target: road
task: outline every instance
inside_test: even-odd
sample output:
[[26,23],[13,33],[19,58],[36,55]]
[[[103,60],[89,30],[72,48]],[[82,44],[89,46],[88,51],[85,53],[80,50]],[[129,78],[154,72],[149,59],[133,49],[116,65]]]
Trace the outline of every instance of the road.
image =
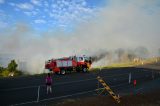
[[[101,76],[104,80],[111,88],[116,94],[121,94],[121,95],[130,93],[133,89],[133,88],[132,84],[129,84],[129,74],[130,72],[132,76],[132,80],[135,79],[137,80],[137,84],[142,85],[140,84],[146,83],[153,80],[153,78],[156,79],[160,77],[160,74],[150,69],[136,68],[118,68],[114,69],[102,69],[101,71],[85,73],[73,73],[65,75],[54,75],[53,78],[53,93],[47,95],[46,93],[45,80],[45,76],[43,75],[32,76],[28,76],[12,78],[1,78],[0,81],[0,106],[5,106],[14,105],[12,106],[21,105],[27,105],[29,106],[34,105],[38,105],[47,104],[51,101],[55,101],[55,102],[70,98],[77,98],[84,97],[95,96],[97,95],[96,90],[98,87],[98,82],[96,78],[97,76]],[[143,88],[141,87],[136,89],[139,90]],[[102,86],[100,83],[99,85],[100,89]]]

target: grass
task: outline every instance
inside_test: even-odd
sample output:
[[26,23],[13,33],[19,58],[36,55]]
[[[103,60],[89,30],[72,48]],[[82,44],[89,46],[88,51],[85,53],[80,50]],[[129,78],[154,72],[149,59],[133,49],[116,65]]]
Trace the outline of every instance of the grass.
[[10,73],[14,73],[14,76],[12,76],[13,77],[15,77],[23,75],[24,74],[20,71],[17,71],[17,70],[13,72],[11,72],[6,69],[0,72],[0,77],[11,77],[11,76],[9,76]]
[[144,65],[148,64],[152,64],[158,62],[160,62],[160,57],[155,57],[151,58],[139,61],[138,62],[130,61],[118,63],[109,64],[108,66],[98,67],[96,67],[89,70],[92,71],[93,71],[93,72],[100,69],[100,68],[103,69],[119,68],[122,67],[132,67]]

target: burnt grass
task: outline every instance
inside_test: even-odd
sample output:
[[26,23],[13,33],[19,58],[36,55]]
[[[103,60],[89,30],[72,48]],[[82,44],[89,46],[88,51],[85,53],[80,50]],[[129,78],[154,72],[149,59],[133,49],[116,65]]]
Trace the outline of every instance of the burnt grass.
[[116,102],[111,96],[100,96],[92,97],[77,99],[68,99],[67,101],[67,99],[57,104],[56,106],[160,106],[160,91],[158,90],[154,90],[156,91],[151,91],[150,93],[142,94],[129,95],[120,97],[121,102],[119,104],[117,103]]

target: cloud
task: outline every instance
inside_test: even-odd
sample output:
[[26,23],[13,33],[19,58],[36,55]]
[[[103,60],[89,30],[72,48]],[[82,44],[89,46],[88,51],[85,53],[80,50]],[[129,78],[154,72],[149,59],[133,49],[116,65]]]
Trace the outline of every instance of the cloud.
[[12,2],[7,3],[11,6],[16,6],[16,4]]
[[47,7],[49,6],[49,3],[46,1],[44,1],[44,6]]
[[86,4],[87,4],[85,0],[76,1],[72,0],[74,1],[65,1],[61,0],[63,1],[57,1],[57,2],[52,4],[51,7],[52,12],[51,10],[49,13],[50,18],[52,18],[61,25],[61,24],[64,25],[64,24],[68,26],[72,25],[72,24],[84,22],[85,20],[89,19],[94,16],[94,13],[95,15],[97,11],[98,13],[99,8],[92,8],[92,9],[86,6]]
[[35,23],[40,24],[45,24],[46,22],[47,21],[40,19],[38,19],[34,21]]
[[0,21],[0,29],[3,29],[7,27],[9,25],[7,24],[9,23]]
[[15,5],[17,6],[17,7],[24,10],[31,10],[35,7],[31,4],[27,3],[20,3]]
[[39,13],[36,11],[24,11],[23,13],[27,15],[28,16],[32,16],[32,17],[37,15]]
[[0,0],[0,4],[6,3],[5,2],[5,0]]
[[7,19],[11,18],[9,16],[8,14],[7,16],[3,10],[0,10],[0,31],[2,28],[2,30],[8,26],[8,20]]
[[41,0],[31,0],[31,3],[35,5],[40,6],[42,5],[40,1]]
[[[91,7],[87,6],[87,2],[84,0],[67,0],[49,1],[51,2],[47,1],[35,0],[30,0],[30,2],[26,3],[28,2],[15,3],[13,2],[7,3],[11,6],[15,8],[13,9],[17,11],[15,12],[22,12],[26,15],[33,18],[33,20],[38,20],[35,18],[43,18],[47,20],[54,21],[58,24],[57,25],[51,27],[58,27],[62,25],[68,26],[69,27],[77,24],[78,23],[84,22],[91,18],[95,16],[96,12],[98,12],[98,8],[89,8]],[[45,18],[43,17],[41,17],[45,15],[46,16]],[[43,9],[42,7],[39,7],[43,5]],[[63,27],[66,28],[68,27]]]
[[32,12],[26,12],[28,11],[25,12],[23,13],[29,16],[32,16]]

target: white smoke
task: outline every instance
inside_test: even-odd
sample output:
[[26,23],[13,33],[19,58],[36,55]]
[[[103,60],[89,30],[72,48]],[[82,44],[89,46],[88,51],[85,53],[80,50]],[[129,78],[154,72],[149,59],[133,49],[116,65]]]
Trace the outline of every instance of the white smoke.
[[[49,31],[44,33],[37,33],[25,23],[17,23],[17,25],[13,27],[9,28],[3,32],[0,33],[0,49],[1,53],[5,53],[16,54],[15,59],[27,61],[27,67],[26,71],[32,74],[39,73],[43,72],[45,60],[52,58],[63,57],[77,54],[81,54],[94,55],[97,51],[104,50],[114,50],[118,48],[135,48],[139,46],[143,46],[148,48],[151,52],[151,53],[155,54],[159,47],[160,43],[159,41],[160,37],[159,35],[160,31],[160,7],[157,6],[157,1],[145,0],[136,0],[117,2],[117,0],[111,0],[108,5],[100,10],[97,16],[87,22],[79,24],[73,32],[67,33],[59,30],[58,32],[53,31]],[[102,59],[102,63],[107,64],[107,62]],[[101,65],[100,61],[97,65]]]

